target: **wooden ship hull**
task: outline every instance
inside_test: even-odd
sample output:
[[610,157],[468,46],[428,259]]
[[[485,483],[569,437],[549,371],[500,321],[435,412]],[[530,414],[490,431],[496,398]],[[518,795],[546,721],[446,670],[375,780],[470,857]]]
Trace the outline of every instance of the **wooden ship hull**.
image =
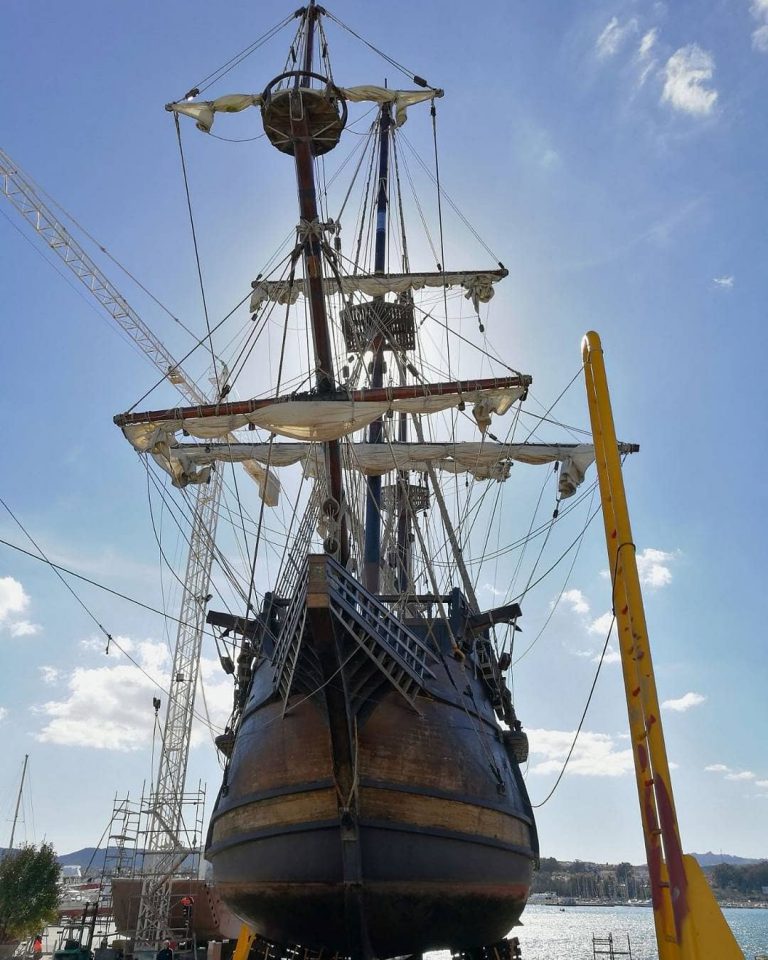
[[[483,663],[463,640],[461,654],[445,624],[427,619],[398,622],[329,557],[310,557],[307,596],[299,588],[297,605],[306,604],[306,621],[294,644],[297,651],[289,690],[280,668],[284,658],[290,667],[290,608],[271,654],[257,663],[210,828],[206,857],[212,863],[217,890],[230,907],[267,939],[355,955],[354,928],[363,930],[373,956],[384,957],[441,947],[470,948],[500,941],[517,922],[528,894],[537,845],[533,816],[514,752],[519,746],[496,723],[492,702],[493,685],[483,675]],[[414,640],[431,633],[438,644],[436,654],[422,658],[422,670],[406,671],[417,647]],[[353,618],[357,640],[342,615],[367,609],[373,613],[367,634]],[[450,609],[457,626],[466,615],[460,594],[455,590]],[[268,629],[260,637],[262,648],[270,646]],[[400,645],[383,629],[399,630]],[[403,642],[404,630],[410,632],[411,650]],[[355,769],[346,771],[348,753]]]

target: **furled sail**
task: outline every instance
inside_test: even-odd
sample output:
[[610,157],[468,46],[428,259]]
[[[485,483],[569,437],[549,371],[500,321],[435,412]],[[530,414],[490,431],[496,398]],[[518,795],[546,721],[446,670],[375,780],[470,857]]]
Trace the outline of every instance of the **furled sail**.
[[[348,442],[342,448],[347,467],[367,476],[382,475],[393,470],[427,471],[428,464],[441,471],[456,474],[466,473],[478,480],[507,480],[513,461],[535,465],[560,462],[559,493],[561,498],[571,497],[583,481],[586,471],[595,458],[592,444],[550,444],[532,443],[502,444],[483,442],[463,441],[447,443],[382,443]],[[264,465],[271,479],[275,470],[300,463],[308,476],[314,476],[323,457],[322,450],[317,444],[269,442],[250,443],[185,444],[166,447],[163,455],[155,454],[156,461],[171,474],[175,485],[180,486],[207,481],[212,463],[217,462],[256,462]]]
[[[508,271],[504,267],[498,270],[476,271],[454,271],[371,275],[361,274],[337,278],[326,278],[323,282],[323,292],[327,295],[339,293],[345,296],[360,293],[370,296],[382,296],[389,293],[403,293],[420,290],[426,287],[436,287],[461,286],[465,291],[465,297],[472,300],[476,310],[480,303],[488,302],[494,295],[493,285],[508,275]],[[306,296],[306,288],[303,278],[292,281],[254,281],[250,304],[251,313],[257,311],[266,300],[282,304],[295,303],[300,295]]]
[[257,427],[291,439],[328,442],[362,429],[377,419],[392,413],[427,415],[472,403],[472,413],[481,430],[485,433],[493,413],[502,415],[526,392],[531,380],[527,375],[503,378],[356,390],[321,398],[312,394],[283,398],[224,403],[118,416],[114,418],[137,451],[165,454],[165,447],[174,442],[174,435],[180,432],[203,439],[220,438],[242,427]]
[[[331,92],[353,102],[389,103],[394,106],[396,126],[402,126],[407,118],[407,108],[413,104],[443,96],[443,90],[431,88],[416,90],[397,90],[371,85],[360,85],[347,88],[330,87]],[[210,101],[183,100],[178,102],[169,103],[166,107],[168,111],[191,117],[202,132],[210,133],[216,113],[223,112],[230,113],[239,112],[253,106],[261,106],[264,102],[262,94],[228,94]],[[302,95],[323,96],[327,93],[325,89],[302,89]],[[282,90],[272,96],[279,96]]]

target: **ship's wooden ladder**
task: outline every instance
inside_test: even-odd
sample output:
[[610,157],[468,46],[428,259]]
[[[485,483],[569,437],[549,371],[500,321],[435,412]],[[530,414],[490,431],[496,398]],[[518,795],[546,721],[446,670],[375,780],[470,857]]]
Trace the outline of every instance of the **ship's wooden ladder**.
[[307,639],[312,627],[307,615],[310,607],[326,609],[342,632],[341,637],[353,643],[344,662],[344,673],[352,709],[358,710],[383,682],[388,682],[412,707],[424,684],[435,677],[428,663],[434,659],[427,646],[335,560],[327,555],[312,555],[306,561],[287,611],[274,653],[275,686],[285,705],[292,691],[311,692],[320,686],[322,674],[317,654]]
[[349,694],[353,709],[358,709],[380,684],[382,676],[413,706],[419,692],[428,680],[435,677],[427,663],[432,657],[426,645],[356,580],[336,560],[328,559],[326,569],[331,612],[358,649],[350,658],[346,672]]

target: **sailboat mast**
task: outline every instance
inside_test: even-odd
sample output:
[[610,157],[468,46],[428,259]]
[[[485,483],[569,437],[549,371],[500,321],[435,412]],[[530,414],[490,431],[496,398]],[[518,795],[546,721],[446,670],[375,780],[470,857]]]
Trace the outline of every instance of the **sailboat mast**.
[[[376,219],[374,274],[382,275],[386,270],[386,252],[389,164],[389,133],[391,122],[391,110],[389,104],[383,104],[379,120],[379,166]],[[374,476],[367,479],[364,568],[364,585],[371,593],[378,593],[380,585],[381,523],[381,476]],[[371,388],[383,387],[385,338],[381,329],[377,329],[373,341],[373,354],[371,376]],[[383,419],[379,418],[370,425],[368,443],[382,443]],[[373,304],[384,302],[384,296],[374,298]],[[374,305],[374,315],[378,316]]]
[[9,850],[13,849],[15,834],[19,813],[21,803],[24,784],[28,762],[28,754],[25,754],[20,784],[16,802],[11,834],[9,845]]
[[[303,73],[297,80],[297,89],[291,94],[299,101],[292,113],[294,137],[293,142],[301,221],[308,231],[303,239],[303,255],[305,275],[308,292],[315,356],[316,388],[319,395],[332,393],[335,388],[333,356],[323,286],[321,235],[315,227],[319,224],[312,146],[312,137],[301,101],[301,87],[309,87],[312,71],[315,22],[322,9],[311,0],[305,11],[304,35],[305,41]],[[335,503],[331,509],[336,511],[339,525],[339,541],[337,545],[341,564],[346,564],[348,557],[348,539],[343,504],[344,497],[340,451],[337,440],[325,444],[327,472],[330,486],[330,496]],[[331,548],[335,544],[328,544],[329,552],[336,552]]]

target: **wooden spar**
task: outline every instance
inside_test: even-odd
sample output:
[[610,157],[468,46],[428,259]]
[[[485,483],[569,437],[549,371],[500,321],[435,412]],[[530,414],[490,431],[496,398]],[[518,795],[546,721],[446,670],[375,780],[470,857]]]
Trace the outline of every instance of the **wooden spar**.
[[[363,583],[371,593],[378,594],[380,583],[381,530],[381,476],[367,478],[366,487],[366,506]],[[386,249],[388,193],[389,135],[391,112],[389,104],[383,104],[378,128],[380,137],[378,191],[377,199],[374,273],[383,275],[386,265]],[[384,369],[384,334],[380,331],[374,336],[371,383],[373,389],[382,388]],[[369,443],[382,443],[383,421],[380,417],[369,426]],[[382,296],[374,298],[377,302],[385,300]]]
[[600,338],[595,332],[588,332],[582,341],[582,357],[595,453],[609,564],[613,579],[612,601],[617,623],[636,779],[652,894],[659,960],[703,960],[708,957],[743,960],[743,956],[696,860],[682,850],[635,552]]
[[[369,388],[334,393],[322,398],[329,401],[344,400],[362,403],[367,402],[394,401],[402,399],[417,399],[423,397],[470,393],[477,391],[520,387],[527,388],[533,381],[527,374],[513,377],[492,378],[424,384],[410,384],[374,389]],[[120,414],[113,418],[114,423],[121,427],[133,424],[158,422],[165,420],[247,415],[274,404],[318,400],[317,394],[304,394],[269,398],[172,408],[162,410]]]
[[[335,386],[333,358],[323,287],[321,237],[310,229],[303,241],[303,254],[315,353],[316,387],[320,395],[331,394]],[[301,87],[290,93],[296,101],[296,109],[292,109],[292,127],[294,154],[301,219],[306,224],[313,225],[319,222],[312,150],[312,139],[302,101]],[[344,494],[339,442],[333,439],[325,444],[331,498],[336,502],[339,527],[339,559],[345,565],[349,555],[346,515],[343,508]],[[312,65],[315,20],[318,14],[315,2],[311,0],[305,12],[305,42],[304,75],[301,79],[301,86],[309,85]]]

